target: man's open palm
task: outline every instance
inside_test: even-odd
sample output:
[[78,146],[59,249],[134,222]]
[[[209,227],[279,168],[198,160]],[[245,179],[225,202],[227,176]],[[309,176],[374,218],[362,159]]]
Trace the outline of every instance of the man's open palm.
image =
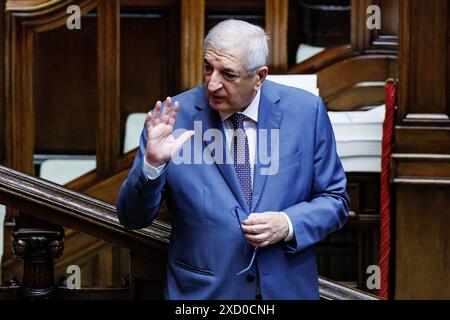
[[145,158],[147,163],[155,167],[162,165],[170,160],[172,156],[176,153],[183,143],[187,141],[190,137],[194,135],[194,131],[192,130],[185,132],[176,139],[173,135],[173,128],[179,108],[179,103],[176,101],[171,108],[171,98],[167,97],[163,111],[161,113],[161,101],[157,102],[153,111],[148,112],[146,119],[147,141]]

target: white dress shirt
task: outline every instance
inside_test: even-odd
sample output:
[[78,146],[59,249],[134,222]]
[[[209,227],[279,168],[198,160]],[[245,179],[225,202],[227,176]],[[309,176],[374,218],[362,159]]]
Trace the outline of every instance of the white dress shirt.
[[[255,157],[256,157],[257,129],[259,105],[261,93],[259,89],[251,104],[241,113],[245,115],[244,120],[244,129],[247,135],[249,150],[249,157],[251,172],[251,182],[253,188]],[[229,152],[231,152],[232,142],[234,127],[229,117],[234,113],[226,113],[219,111],[219,114],[221,118],[222,124],[226,137],[226,141]],[[143,167],[143,172],[147,179],[153,180],[160,176],[166,165],[166,163],[156,168],[147,163],[144,156]],[[288,241],[292,240],[294,236],[292,222],[286,213],[282,212],[287,220],[289,228],[289,232],[284,240]]]

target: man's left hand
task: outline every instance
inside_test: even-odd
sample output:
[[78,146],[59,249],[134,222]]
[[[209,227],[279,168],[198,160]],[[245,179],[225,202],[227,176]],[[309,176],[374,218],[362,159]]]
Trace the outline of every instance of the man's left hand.
[[253,213],[249,215],[247,219],[242,222],[242,229],[248,242],[255,247],[264,247],[282,240],[285,239],[289,231],[289,225],[283,212],[264,212],[262,213]]

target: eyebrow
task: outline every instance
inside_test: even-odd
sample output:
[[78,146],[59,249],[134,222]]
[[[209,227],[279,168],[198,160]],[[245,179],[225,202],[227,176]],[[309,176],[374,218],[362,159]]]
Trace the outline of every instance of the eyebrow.
[[[235,70],[231,68],[227,67],[222,70],[222,71],[228,73],[234,74],[238,74],[239,73]],[[205,57],[203,61],[204,65],[211,66],[211,64]]]
[[227,73],[233,74],[237,74],[238,72],[236,70],[229,68],[224,68],[224,69],[223,71]]

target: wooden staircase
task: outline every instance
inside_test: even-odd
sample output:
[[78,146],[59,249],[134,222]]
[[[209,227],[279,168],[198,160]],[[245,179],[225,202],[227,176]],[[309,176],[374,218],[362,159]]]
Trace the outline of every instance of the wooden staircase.
[[[88,235],[80,231],[74,230],[66,227],[64,229],[65,233],[64,246],[64,256],[56,261],[55,266],[55,277],[58,279],[67,275],[66,272],[68,266],[73,265],[78,265],[83,270],[81,282],[83,287],[112,287],[120,285],[122,275],[128,273],[129,255],[127,249],[121,248],[96,237]],[[86,194],[112,204],[115,204],[117,193],[123,180],[127,173],[128,169],[122,170],[125,166],[130,165],[130,158],[134,156],[135,152],[131,152],[123,158],[118,168],[118,173],[109,178],[99,178],[94,171],[82,176],[68,184],[67,187],[81,193]],[[2,265],[2,279],[22,278],[22,264],[14,255],[12,251],[12,243],[5,243],[5,255]],[[11,222],[5,228],[6,240],[11,239],[12,231],[15,223]]]

